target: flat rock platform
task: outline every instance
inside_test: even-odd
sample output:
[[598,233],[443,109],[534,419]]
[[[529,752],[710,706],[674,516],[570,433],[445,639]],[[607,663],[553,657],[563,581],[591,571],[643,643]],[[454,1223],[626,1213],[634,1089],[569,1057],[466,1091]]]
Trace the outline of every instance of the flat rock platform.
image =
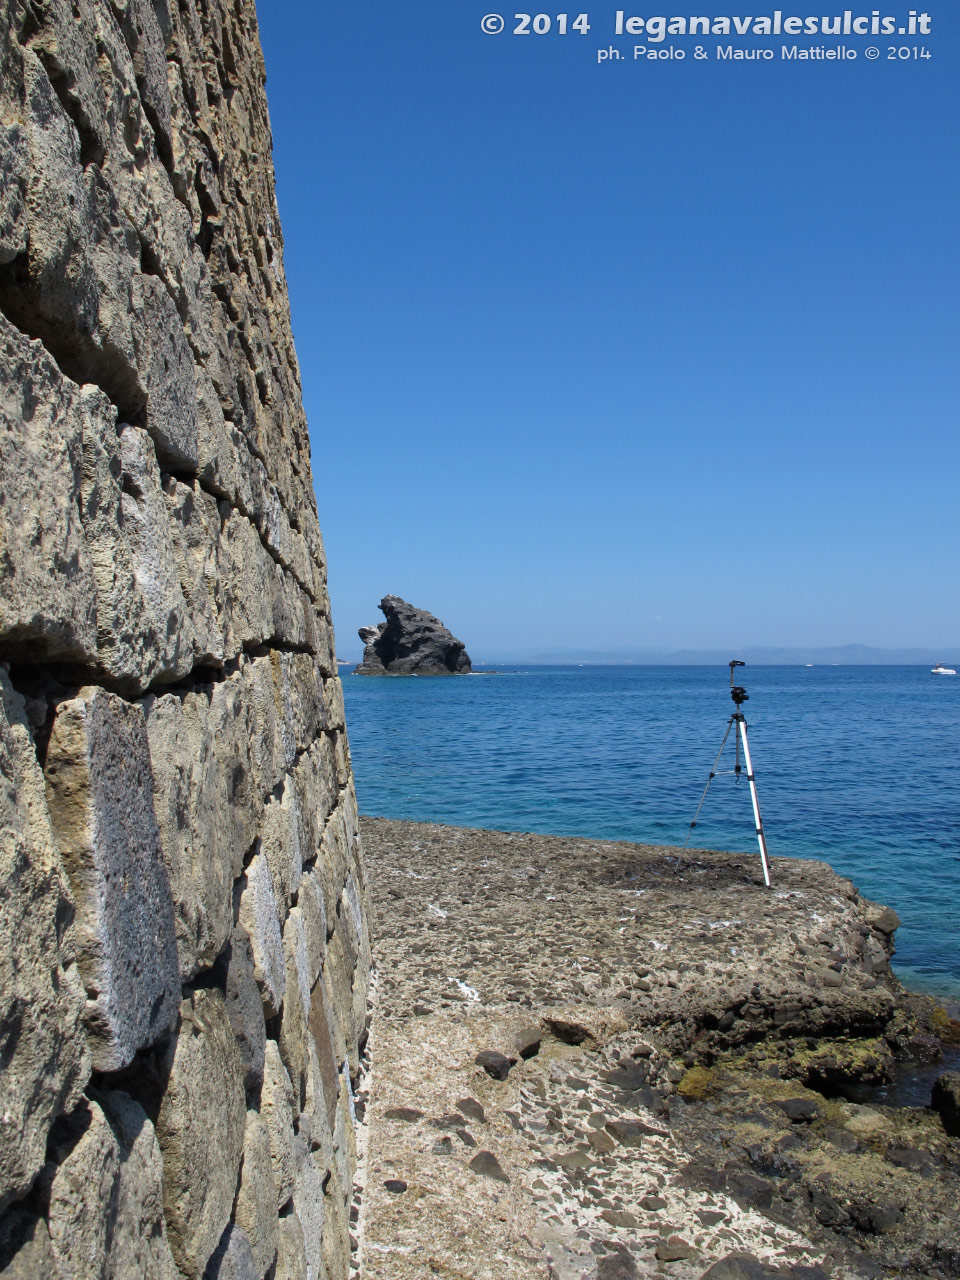
[[615,1280],[668,1275],[683,1280],[959,1275],[960,1146],[931,1111],[849,1102],[839,1090],[885,1079],[895,1050],[920,1039],[940,1053],[937,1031],[956,1027],[928,1001],[909,1001],[888,971],[895,914],[867,900],[822,861],[774,859],[772,890],[762,886],[758,857],[693,850],[676,873],[676,850],[608,841],[497,832],[365,818],[363,831],[373,916],[375,994],[369,1045],[362,1206],[355,1227],[363,1280],[411,1280],[435,1276],[471,1280]]

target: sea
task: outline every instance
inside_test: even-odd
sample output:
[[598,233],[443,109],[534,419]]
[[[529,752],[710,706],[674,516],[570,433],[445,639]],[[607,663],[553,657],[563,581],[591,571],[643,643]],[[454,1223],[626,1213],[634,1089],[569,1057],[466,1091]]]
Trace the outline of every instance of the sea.
[[[726,666],[503,666],[460,677],[343,677],[348,730],[361,814],[474,827],[674,845],[683,844],[733,711]],[[893,907],[901,917],[894,967],[905,987],[960,1000],[960,677],[934,676],[926,666],[755,666],[736,670],[750,697],[744,710],[767,843],[772,857],[783,856],[824,859],[869,897]],[[722,772],[711,781],[690,846],[758,854],[748,784]],[[731,733],[718,769],[734,768]]]

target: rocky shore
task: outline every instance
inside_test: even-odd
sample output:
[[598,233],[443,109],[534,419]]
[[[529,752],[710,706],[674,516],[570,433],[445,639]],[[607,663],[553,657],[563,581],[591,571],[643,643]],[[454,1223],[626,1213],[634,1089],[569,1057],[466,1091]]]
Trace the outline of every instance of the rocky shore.
[[889,971],[896,914],[863,898],[823,862],[776,859],[773,891],[762,888],[755,857],[695,851],[678,875],[668,849],[592,840],[525,835],[366,819],[363,828],[373,903],[376,977],[361,1209],[355,1212],[354,1232],[365,1280],[405,1280],[433,1276],[478,1280],[618,1280],[667,1275],[683,1280],[902,1276],[912,1280],[960,1275],[960,1140],[950,1133],[951,1076],[941,1086],[941,1111],[851,1101],[855,1088],[886,1080],[904,1055],[934,1059],[957,1043],[960,1027],[930,1000],[905,995]]

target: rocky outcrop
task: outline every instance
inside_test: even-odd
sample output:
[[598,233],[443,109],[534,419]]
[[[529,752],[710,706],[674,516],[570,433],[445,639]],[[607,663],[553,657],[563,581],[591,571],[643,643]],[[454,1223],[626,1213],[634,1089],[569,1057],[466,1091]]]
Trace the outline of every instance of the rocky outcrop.
[[471,661],[462,641],[458,640],[434,615],[415,607],[398,597],[387,595],[381,601],[379,606],[387,621],[374,626],[360,628],[358,633],[365,646],[362,663],[354,670],[356,675],[444,675],[470,673]]
[[1,0],[0,48],[0,780],[0,1274],[58,1279],[347,1276],[356,1086],[365,1032],[367,974],[366,889],[298,369],[290,328],[254,0]]
[[930,1000],[903,994],[888,968],[895,918],[819,861],[776,858],[773,891],[764,888],[755,856],[694,851],[677,875],[676,849],[365,818],[365,845],[376,918],[377,1005],[372,1028],[377,1069],[368,1109],[363,1274],[371,1280],[419,1280],[434,1258],[439,1272],[482,1280],[636,1280],[670,1275],[680,1280],[862,1280],[890,1273],[913,1280],[960,1275],[955,1225],[960,1194],[960,1143],[950,1130],[960,1076],[945,1071],[933,1099],[940,1109],[893,1106],[884,1092],[849,1102],[841,1091],[885,1083],[897,1055],[925,1024],[928,1052],[960,1030]]

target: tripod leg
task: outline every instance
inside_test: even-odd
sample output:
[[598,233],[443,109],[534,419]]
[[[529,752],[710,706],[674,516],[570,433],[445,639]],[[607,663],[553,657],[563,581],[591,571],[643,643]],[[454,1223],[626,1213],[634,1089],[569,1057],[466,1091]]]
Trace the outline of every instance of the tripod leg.
[[735,718],[731,717],[728,723],[722,742],[702,793],[695,813],[680,853],[676,859],[674,871],[678,871],[682,863],[685,850],[697,821],[708,791],[709,786],[715,775]]
[[738,729],[742,742],[748,780],[755,819],[756,830],[760,851],[764,881],[767,888],[771,887],[771,879],[768,855],[759,806],[758,797],[749,749],[747,734],[747,724],[741,717],[738,721]]

